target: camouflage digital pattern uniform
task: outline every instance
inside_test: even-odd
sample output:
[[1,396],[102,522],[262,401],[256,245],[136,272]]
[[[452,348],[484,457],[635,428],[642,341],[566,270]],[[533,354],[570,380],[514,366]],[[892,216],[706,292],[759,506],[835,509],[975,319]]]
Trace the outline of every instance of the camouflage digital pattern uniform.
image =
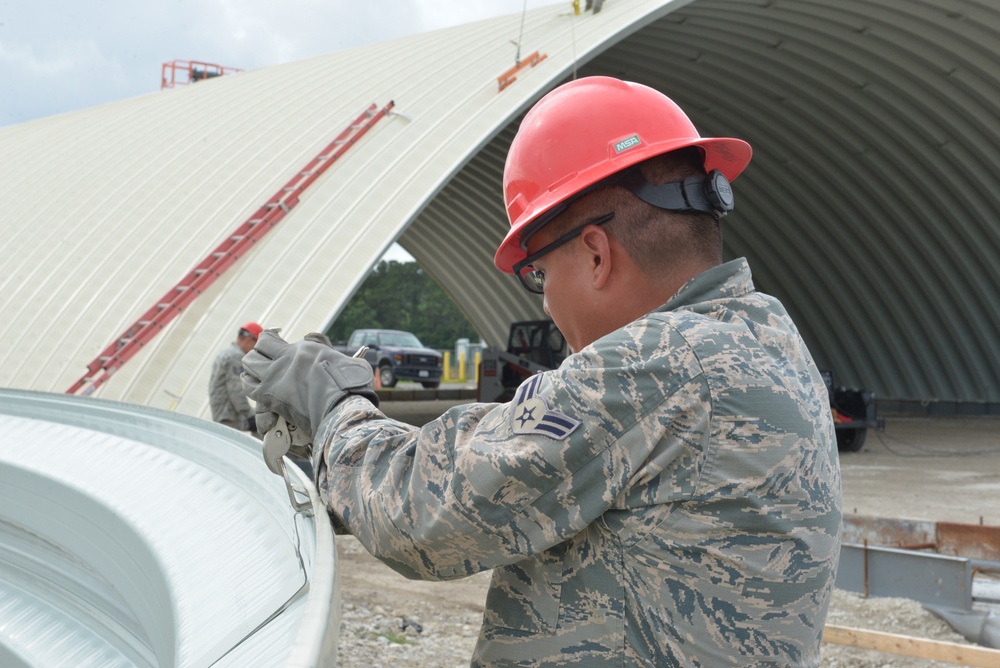
[[247,430],[248,420],[255,415],[244,392],[241,380],[241,375],[243,371],[242,360],[244,353],[237,343],[233,342],[222,350],[213,362],[209,386],[209,399],[213,421],[243,431]]
[[417,579],[451,579],[494,568],[473,666],[818,666],[820,642],[839,555],[841,516],[840,471],[827,390],[807,349],[780,302],[755,291],[746,261],[736,260],[692,278],[666,305],[568,357],[559,369],[528,378],[510,404],[459,405],[420,429],[387,419],[365,399],[349,396],[323,420],[313,461],[322,498],[368,550],[403,575]]

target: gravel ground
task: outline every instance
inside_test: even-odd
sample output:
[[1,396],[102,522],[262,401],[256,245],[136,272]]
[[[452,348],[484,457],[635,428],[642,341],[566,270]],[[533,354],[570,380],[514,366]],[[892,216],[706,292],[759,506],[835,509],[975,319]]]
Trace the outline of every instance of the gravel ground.
[[[965,638],[956,632],[944,621],[923,609],[919,603],[905,598],[866,598],[836,589],[826,623],[841,626],[860,628],[961,644],[970,644]],[[823,665],[833,668],[935,668],[941,666],[955,666],[950,664],[824,643],[822,650]]]
[[479,616],[465,613],[453,614],[421,604],[406,606],[406,614],[421,613],[420,618],[397,614],[379,605],[374,606],[346,604],[343,609],[342,632],[339,649],[341,666],[363,666],[367,668],[387,668],[399,666],[440,667],[453,667],[468,666],[479,625]]
[[[890,420],[885,434],[871,435],[863,451],[842,456],[846,511],[874,516],[1000,524],[1000,420]],[[442,583],[408,581],[374,559],[351,536],[337,538],[341,580],[342,618],[338,665],[347,668],[374,668],[409,665],[421,668],[451,668],[468,665],[480,625],[489,575],[485,573],[458,581]],[[827,623],[964,644],[969,642],[913,600],[902,598],[868,599],[838,589],[833,599]],[[823,665],[838,668],[919,668],[953,665],[828,644],[823,645]]]
[[450,668],[468,665],[478,635],[489,577],[488,572],[453,582],[419,582],[407,580],[376,560],[352,536],[337,536],[340,565],[342,610],[338,665],[347,668],[387,668],[399,666],[412,666],[422,668]]

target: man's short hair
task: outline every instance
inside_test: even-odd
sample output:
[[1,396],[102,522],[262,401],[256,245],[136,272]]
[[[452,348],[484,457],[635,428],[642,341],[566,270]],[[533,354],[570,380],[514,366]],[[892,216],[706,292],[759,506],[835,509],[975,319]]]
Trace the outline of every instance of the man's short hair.
[[[609,233],[622,244],[629,256],[644,273],[654,277],[672,258],[694,255],[716,263],[722,260],[722,239],[720,222],[711,214],[699,212],[676,212],[658,208],[641,200],[623,188],[617,188],[614,196],[615,218],[608,226]],[[705,175],[702,152],[694,146],[654,157],[640,164],[643,175],[649,182],[658,185],[682,180],[687,177]]]
[[[614,211],[615,217],[605,228],[624,248],[627,254],[645,274],[653,278],[669,265],[671,258],[695,255],[713,263],[720,263],[722,259],[722,236],[720,222],[710,213],[669,211],[644,202],[624,187],[609,185],[593,191],[595,195],[604,199],[610,212]],[[698,147],[689,147],[650,158],[639,165],[646,180],[655,185],[679,181],[690,176],[704,176],[703,155]],[[558,216],[545,226],[553,237],[569,232],[574,225],[566,216]]]

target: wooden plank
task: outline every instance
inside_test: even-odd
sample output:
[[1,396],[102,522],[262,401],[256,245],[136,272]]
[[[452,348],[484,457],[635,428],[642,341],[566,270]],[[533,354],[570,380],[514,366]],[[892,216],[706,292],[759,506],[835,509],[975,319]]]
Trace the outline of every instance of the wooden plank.
[[950,642],[933,640],[877,631],[826,624],[822,638],[823,643],[835,644],[960,665],[985,668],[995,668],[1000,665],[1000,650],[973,645],[966,645]]

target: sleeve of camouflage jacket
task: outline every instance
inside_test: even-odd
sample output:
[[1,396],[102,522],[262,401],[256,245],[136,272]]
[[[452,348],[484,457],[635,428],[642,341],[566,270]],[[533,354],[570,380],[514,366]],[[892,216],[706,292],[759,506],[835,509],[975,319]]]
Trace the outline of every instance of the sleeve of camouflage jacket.
[[[420,429],[387,419],[364,399],[353,397],[341,403],[321,425],[313,463],[321,495],[328,507],[371,553],[407,577],[418,579],[444,579],[461,577],[536,555],[578,533],[610,508],[660,441],[662,425],[645,425],[642,420],[667,395],[692,381],[684,367],[669,378],[637,379],[625,386],[619,380],[628,361],[601,359],[592,351],[556,371],[534,376],[522,385],[512,403],[459,405]],[[666,467],[672,453],[659,453],[657,467]]]

